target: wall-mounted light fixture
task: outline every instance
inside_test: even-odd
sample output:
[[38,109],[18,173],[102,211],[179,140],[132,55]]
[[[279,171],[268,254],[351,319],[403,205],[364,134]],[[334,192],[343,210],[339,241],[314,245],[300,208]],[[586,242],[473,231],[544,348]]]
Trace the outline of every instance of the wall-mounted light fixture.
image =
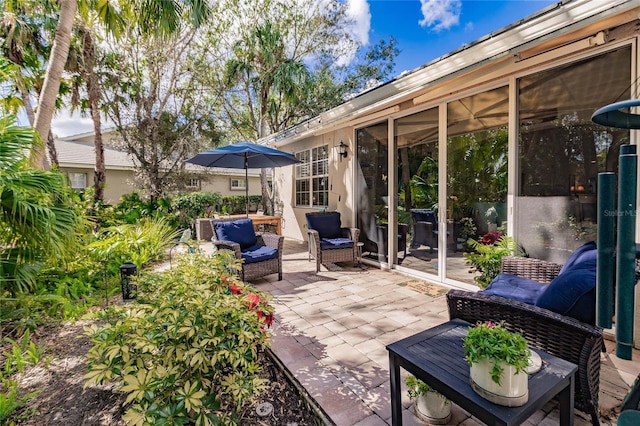
[[336,147],[340,156],[340,161],[342,161],[342,158],[346,158],[347,156],[347,150],[348,146],[341,140],[338,146]]

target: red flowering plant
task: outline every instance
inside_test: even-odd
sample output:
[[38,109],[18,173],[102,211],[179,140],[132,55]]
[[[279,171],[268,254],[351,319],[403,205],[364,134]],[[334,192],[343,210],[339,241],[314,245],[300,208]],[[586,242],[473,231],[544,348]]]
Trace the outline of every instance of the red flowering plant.
[[263,321],[269,328],[273,322],[273,307],[269,305],[268,301],[266,296],[252,289],[249,292],[244,284],[234,283],[225,292],[226,294],[230,294],[242,296],[246,299],[246,304],[247,308],[255,312],[259,319]]
[[219,273],[214,281],[212,285],[220,290],[227,295],[235,295],[243,298],[248,309],[256,313],[257,317],[269,328],[273,322],[273,308],[269,303],[269,297],[267,293],[262,292],[239,280],[235,274],[239,261],[232,256],[227,256],[223,251],[217,255],[227,267],[225,268],[219,268]]
[[481,244],[490,245],[492,245],[502,238],[502,234],[499,232],[489,232],[485,234],[484,234],[480,241]]

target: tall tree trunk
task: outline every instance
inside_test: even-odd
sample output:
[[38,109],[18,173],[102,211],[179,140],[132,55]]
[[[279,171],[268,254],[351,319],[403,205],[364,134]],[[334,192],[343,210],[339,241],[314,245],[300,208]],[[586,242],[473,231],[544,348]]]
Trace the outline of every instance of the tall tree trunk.
[[[48,137],[55,108],[55,104],[59,89],[61,78],[68,55],[70,45],[72,28],[77,7],[77,0],[61,0],[61,4],[59,20],[46,74],[42,90],[39,97],[39,104],[35,118],[34,127],[42,139]],[[49,166],[44,153],[44,146],[42,145],[33,149],[31,156],[30,162],[33,167],[43,169]]]
[[267,169],[261,169],[260,178],[262,198],[262,202],[263,208],[267,215],[272,215],[275,211],[274,205],[275,201],[273,195],[269,190],[267,176]]
[[94,135],[95,164],[94,171],[94,205],[101,203],[104,199],[104,188],[106,181],[106,171],[104,155],[104,149],[101,129],[100,106],[100,89],[98,80],[94,70],[95,58],[95,50],[93,41],[90,30],[86,27],[82,27],[84,67],[88,98],[91,116],[93,121]]
[[33,127],[35,122],[35,116],[33,108],[31,101],[29,92],[26,87],[22,74],[20,67],[17,68],[16,75],[16,85],[20,93],[27,117],[31,126]]
[[50,130],[49,132],[47,142],[47,147],[49,154],[49,158],[51,162],[51,164],[56,166],[56,168],[59,167],[59,163],[57,155],[57,150],[56,150],[54,138]]

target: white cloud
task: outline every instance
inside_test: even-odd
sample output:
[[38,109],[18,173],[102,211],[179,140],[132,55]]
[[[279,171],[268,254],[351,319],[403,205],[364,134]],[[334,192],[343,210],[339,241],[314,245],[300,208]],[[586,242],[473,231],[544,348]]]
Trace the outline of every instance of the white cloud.
[[462,3],[461,0],[421,0],[421,10],[424,18],[418,22],[422,27],[430,27],[434,31],[439,31],[451,28],[453,26],[458,25],[462,7]]
[[357,52],[358,46],[365,46],[369,44],[369,34],[371,26],[371,17],[368,0],[346,0],[346,18],[348,22],[344,29],[350,33],[352,40],[336,46],[336,52],[341,52],[336,62],[337,65],[341,66],[349,64],[354,59]]
[[[93,120],[89,117],[84,117],[79,113],[77,111],[72,113],[67,107],[64,107],[56,112],[51,124],[51,129],[55,137],[65,137],[89,132],[93,132]],[[103,131],[110,127],[114,127],[114,123],[102,116],[101,119],[101,127]]]
[[347,5],[347,16],[353,21],[354,25],[352,29],[352,32],[358,42],[359,42],[363,45],[368,45],[369,41],[369,35],[371,24],[371,17],[368,0],[348,0]]

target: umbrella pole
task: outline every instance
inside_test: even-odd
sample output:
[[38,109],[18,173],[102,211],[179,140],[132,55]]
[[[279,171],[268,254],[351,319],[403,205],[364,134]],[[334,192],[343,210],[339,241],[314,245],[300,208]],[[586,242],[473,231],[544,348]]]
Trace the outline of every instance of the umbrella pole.
[[246,215],[248,218],[249,208],[249,197],[248,184],[249,186],[248,177],[248,156],[246,152],[245,155],[245,205]]

